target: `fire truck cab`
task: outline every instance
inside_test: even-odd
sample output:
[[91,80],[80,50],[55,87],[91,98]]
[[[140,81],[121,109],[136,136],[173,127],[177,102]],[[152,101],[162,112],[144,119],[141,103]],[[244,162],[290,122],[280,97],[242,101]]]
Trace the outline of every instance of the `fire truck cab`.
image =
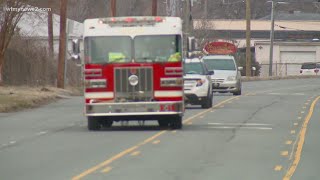
[[175,129],[182,129],[182,118],[184,111],[184,107],[182,54],[182,22],[180,18],[174,17],[165,17],[145,16],[143,17],[116,17],[92,19],[85,20],[84,25],[84,34],[83,38],[84,46],[84,70],[83,68],[85,83],[84,91],[85,103],[85,114],[88,119],[88,130],[98,130],[102,127],[110,127],[114,121],[144,120],[157,120],[160,126],[171,127]]

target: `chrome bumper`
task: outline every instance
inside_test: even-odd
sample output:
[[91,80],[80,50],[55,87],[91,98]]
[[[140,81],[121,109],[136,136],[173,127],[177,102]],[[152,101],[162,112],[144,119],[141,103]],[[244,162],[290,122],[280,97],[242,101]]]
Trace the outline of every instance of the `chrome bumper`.
[[231,92],[236,91],[238,90],[238,86],[237,88],[238,85],[237,82],[225,82],[221,83],[213,83],[212,86],[213,88],[213,92]]
[[85,115],[88,116],[137,116],[144,115],[142,116],[149,115],[173,115],[178,114],[182,115],[184,111],[184,103],[181,101],[171,101],[161,102],[157,101],[159,102],[137,102],[115,103],[87,103],[85,106]]

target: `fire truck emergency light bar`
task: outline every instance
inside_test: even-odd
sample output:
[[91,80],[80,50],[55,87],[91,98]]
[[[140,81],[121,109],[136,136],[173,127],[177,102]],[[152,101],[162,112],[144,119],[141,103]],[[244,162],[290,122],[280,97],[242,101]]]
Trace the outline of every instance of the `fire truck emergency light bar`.
[[164,18],[156,16],[156,17],[151,16],[148,16],[144,17],[120,17],[114,18],[116,17],[108,18],[99,19],[99,23],[102,24],[116,25],[125,24],[152,24],[159,23],[164,21]]

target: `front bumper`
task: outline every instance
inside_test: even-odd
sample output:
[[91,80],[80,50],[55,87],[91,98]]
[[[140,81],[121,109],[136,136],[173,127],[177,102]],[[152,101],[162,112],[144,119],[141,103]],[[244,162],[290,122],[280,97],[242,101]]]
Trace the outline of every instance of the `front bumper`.
[[182,115],[184,111],[184,103],[181,101],[168,101],[162,102],[158,101],[156,102],[137,102],[115,103],[87,103],[85,106],[85,115],[88,116],[140,116],[161,115],[173,115],[177,114]]
[[226,81],[222,83],[214,83],[212,84],[213,90],[213,92],[234,92],[239,90],[238,84],[237,81]]
[[185,93],[185,102],[188,103],[196,105],[198,104],[202,104],[205,99],[206,101],[206,97],[208,96],[198,96],[195,94],[189,94]]

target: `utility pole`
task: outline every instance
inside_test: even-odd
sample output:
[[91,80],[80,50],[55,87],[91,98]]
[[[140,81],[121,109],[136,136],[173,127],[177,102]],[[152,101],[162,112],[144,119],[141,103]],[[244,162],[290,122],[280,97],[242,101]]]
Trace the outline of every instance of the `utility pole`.
[[191,4],[190,0],[185,0],[185,4],[184,8],[185,6],[184,10],[185,9],[184,13],[185,12],[184,21],[185,23],[184,22],[185,26],[184,28],[185,30],[185,34],[188,36],[190,32],[191,16]]
[[60,0],[60,32],[59,49],[59,53],[58,70],[57,87],[60,88],[64,88],[64,78],[65,66],[66,48],[66,20],[67,4],[67,0]]
[[206,21],[208,17],[208,0],[204,0],[204,17]]
[[271,3],[272,8],[271,13],[271,24],[270,39],[270,45],[269,60],[269,76],[272,76],[273,59],[273,49],[274,33],[274,8],[275,4],[274,0],[271,1],[272,5]]
[[[53,58],[54,54],[53,41],[53,21],[52,17],[53,19],[52,11],[48,11],[48,41],[49,53],[49,57],[52,58]],[[49,0],[49,8],[53,9],[52,6],[52,0]]]
[[116,4],[116,0],[111,0],[111,7],[110,5],[111,9],[111,17],[115,17],[116,15],[116,9],[117,5]]
[[246,76],[249,77],[251,76],[251,7],[250,0],[246,0]]
[[157,16],[157,0],[153,0],[152,3],[152,16]]
[[52,4],[52,0],[49,0],[48,3],[48,7],[52,9],[50,10],[49,10],[47,15],[48,17],[47,21],[48,23],[48,47],[49,59],[45,59],[44,62],[44,68],[45,78],[44,76],[45,83],[48,83],[48,70],[47,72],[48,66],[48,61],[52,61],[54,58],[54,53],[53,36],[53,19],[52,10],[53,8]]

